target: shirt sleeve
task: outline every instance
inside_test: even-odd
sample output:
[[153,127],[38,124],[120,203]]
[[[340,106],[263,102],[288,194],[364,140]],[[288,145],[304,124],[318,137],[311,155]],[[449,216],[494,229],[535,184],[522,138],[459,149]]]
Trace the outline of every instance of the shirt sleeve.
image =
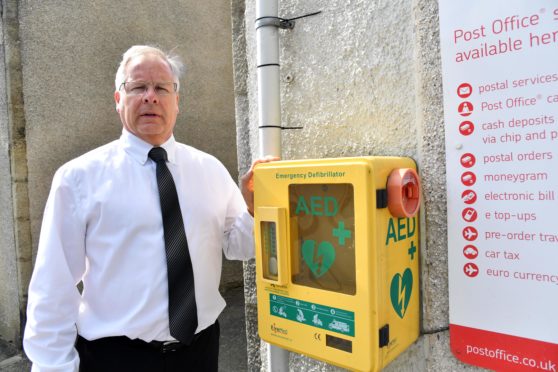
[[85,224],[79,214],[77,191],[72,185],[70,173],[60,169],[55,175],[44,213],[36,261],[28,292],[27,320],[23,343],[26,354],[33,363],[32,372],[77,371],[79,366],[79,356],[74,347],[77,333],[76,324],[80,301],[80,295],[76,285],[80,281],[85,269]]
[[247,260],[253,258],[255,254],[253,229],[254,227],[254,220],[248,211],[246,204],[238,188],[231,178],[230,182],[231,186],[231,196],[229,199],[225,221],[225,234],[223,248],[226,259],[243,260]]

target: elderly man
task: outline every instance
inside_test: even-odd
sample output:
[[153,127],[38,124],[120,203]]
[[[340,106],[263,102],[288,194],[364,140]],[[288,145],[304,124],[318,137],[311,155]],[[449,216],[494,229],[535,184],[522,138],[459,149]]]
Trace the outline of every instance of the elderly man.
[[[114,99],[123,127],[121,138],[68,162],[56,172],[45,210],[35,268],[29,290],[28,318],[24,338],[24,348],[33,365],[33,371],[217,371],[219,327],[216,319],[226,305],[218,290],[220,280],[222,251],[228,259],[248,259],[253,257],[253,195],[250,189],[252,170],[242,177],[240,191],[221,163],[210,155],[175,141],[173,131],[179,109],[179,79],[183,65],[175,58],[154,47],[134,46],[125,53],[116,75]],[[81,295],[76,286],[81,280],[84,286]]]

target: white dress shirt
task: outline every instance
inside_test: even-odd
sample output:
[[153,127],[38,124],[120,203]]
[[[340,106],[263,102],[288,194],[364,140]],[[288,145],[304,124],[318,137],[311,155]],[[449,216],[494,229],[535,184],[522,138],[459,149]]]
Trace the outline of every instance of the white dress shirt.
[[[27,320],[24,338],[24,348],[33,365],[33,371],[78,371],[79,357],[74,347],[76,333],[89,340],[111,336],[125,336],[134,339],[167,341],[173,340],[168,327],[168,293],[166,259],[161,212],[155,171],[157,165],[147,157],[151,145],[124,130],[120,139],[85,154],[63,165],[55,174],[45,210],[35,266],[29,289]],[[218,290],[221,275],[222,251],[228,259],[248,259],[254,257],[253,221],[237,186],[223,165],[214,157],[176,141],[172,136],[162,147],[168,152],[168,165],[177,189],[193,267],[198,318],[198,332],[213,324],[226,305]],[[83,280],[83,294],[79,293],[75,285]]]

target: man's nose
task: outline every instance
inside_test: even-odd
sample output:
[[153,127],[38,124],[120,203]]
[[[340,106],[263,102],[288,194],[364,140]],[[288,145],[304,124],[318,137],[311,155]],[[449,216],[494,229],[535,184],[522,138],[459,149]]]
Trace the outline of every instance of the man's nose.
[[158,97],[155,90],[154,86],[149,85],[144,93],[143,97],[143,101],[146,103],[157,103],[158,101]]

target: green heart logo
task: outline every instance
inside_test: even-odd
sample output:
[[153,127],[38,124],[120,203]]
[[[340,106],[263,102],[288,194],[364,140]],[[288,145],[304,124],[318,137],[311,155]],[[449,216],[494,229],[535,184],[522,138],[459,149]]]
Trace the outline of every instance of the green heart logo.
[[331,243],[325,241],[320,243],[317,248],[317,252],[315,252],[316,249],[314,240],[307,240],[303,242],[302,251],[302,255],[304,260],[314,275],[318,278],[325,274],[332,266],[335,259],[335,250]]
[[411,296],[413,284],[413,276],[411,270],[407,267],[401,276],[398,272],[392,279],[390,289],[390,294],[392,305],[397,314],[402,318],[403,318],[408,307]]

